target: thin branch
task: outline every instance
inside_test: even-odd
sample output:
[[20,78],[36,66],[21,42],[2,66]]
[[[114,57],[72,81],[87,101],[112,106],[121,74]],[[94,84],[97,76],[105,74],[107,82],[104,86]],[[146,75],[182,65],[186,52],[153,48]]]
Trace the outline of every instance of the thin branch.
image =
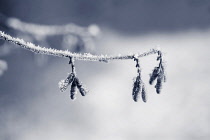
[[20,20],[20,19],[12,17],[8,17],[0,12],[0,26],[5,27],[6,29],[18,31],[18,32],[30,35],[30,39],[36,40],[42,43],[46,44],[45,47],[49,47],[48,43],[47,42],[47,38],[51,36],[61,36],[63,37],[62,46],[64,50],[67,46],[78,49],[77,48],[81,51],[81,49],[86,51],[90,51],[92,52],[95,48],[94,41],[95,37],[99,36],[100,32],[100,29],[98,25],[94,24],[90,24],[89,26],[85,27],[79,26],[73,23],[69,23],[64,25],[45,25],[30,23],[25,22]]
[[0,31],[0,38],[19,46],[23,48],[33,52],[36,53],[50,55],[61,57],[70,57],[74,59],[74,60],[78,60],[93,61],[107,62],[111,60],[118,60],[133,59],[134,57],[138,58],[146,56],[153,54],[155,54],[159,52],[160,51],[156,49],[152,49],[144,53],[140,53],[124,55],[109,56],[107,55],[93,55],[89,53],[82,54],[78,53],[73,53],[67,50],[60,50],[49,48],[37,46],[30,42],[27,42],[21,39],[12,37],[10,35],[3,33],[5,32]]
[[69,23],[65,25],[42,25],[31,23],[24,22],[16,18],[8,17],[0,13],[0,22],[9,27],[16,30],[27,33],[40,36],[52,36],[57,35],[72,34],[76,34],[84,36],[96,36],[99,31],[100,33],[100,30],[98,26],[94,24],[92,24],[87,27],[78,26],[78,25],[71,23]]
[[69,59],[69,64],[70,64],[72,68],[72,72],[75,76],[76,74],[75,66],[74,59],[71,57],[69,57],[70,61]]

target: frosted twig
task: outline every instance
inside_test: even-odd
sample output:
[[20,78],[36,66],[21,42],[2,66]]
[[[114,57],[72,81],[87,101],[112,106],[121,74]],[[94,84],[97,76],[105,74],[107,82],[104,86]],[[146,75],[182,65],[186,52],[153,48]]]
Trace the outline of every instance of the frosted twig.
[[110,56],[106,55],[93,55],[89,53],[79,54],[81,53],[73,53],[67,50],[60,50],[49,48],[38,46],[30,42],[27,42],[22,39],[11,37],[10,35],[3,33],[5,32],[0,31],[0,38],[19,46],[23,48],[33,52],[36,53],[50,55],[61,57],[70,57],[74,59],[75,60],[95,61],[106,62],[113,60],[120,60],[133,59],[134,57],[138,58],[146,56],[153,54],[155,54],[159,52],[160,51],[156,49],[152,49],[146,52],[142,53],[136,53],[134,54]]

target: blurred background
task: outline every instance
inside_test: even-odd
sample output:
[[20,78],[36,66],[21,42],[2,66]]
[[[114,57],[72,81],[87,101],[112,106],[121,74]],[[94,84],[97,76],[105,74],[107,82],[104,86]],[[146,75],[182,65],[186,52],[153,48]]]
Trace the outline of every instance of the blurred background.
[[[111,140],[145,139],[176,140],[197,139],[206,140],[210,138],[210,112],[209,108],[210,94],[209,78],[210,66],[210,47],[210,0],[129,0],[108,0],[104,1],[94,0],[18,0],[0,0],[0,29],[6,33],[37,44],[58,49],[68,49],[75,52],[89,52],[95,54],[123,54],[147,51],[152,48],[161,47],[167,63],[167,82],[163,85],[162,94],[156,95],[154,86],[148,85],[149,75],[157,64],[155,55],[142,58],[141,63],[143,80],[146,85],[148,96],[148,101],[145,105],[141,100],[137,103],[132,100],[132,91],[133,79],[136,75],[135,63],[131,60],[119,61],[114,61],[107,64],[95,62],[76,61],[77,74],[80,79],[90,90],[88,95],[83,97],[78,93],[75,102],[69,98],[69,89],[64,93],[59,92],[58,81],[66,78],[71,69],[67,59],[37,54],[24,50],[0,39],[0,140],[47,140],[92,139]],[[32,35],[23,31],[17,30],[9,26],[8,17],[28,23],[47,25],[65,25],[72,22],[86,31],[71,35],[66,39],[64,35],[47,36],[41,35]],[[85,45],[88,41],[96,44],[91,49]],[[97,32],[97,36],[92,36],[86,32],[88,28],[93,33]]]

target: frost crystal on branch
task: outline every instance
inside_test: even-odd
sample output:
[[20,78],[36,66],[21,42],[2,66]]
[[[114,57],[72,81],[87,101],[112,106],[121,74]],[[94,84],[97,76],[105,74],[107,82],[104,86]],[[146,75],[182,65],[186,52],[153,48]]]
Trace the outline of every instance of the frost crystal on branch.
[[[71,57],[75,59],[75,60],[92,61],[107,62],[113,60],[120,60],[133,59],[134,54],[124,55],[117,55],[113,56],[103,55],[93,55],[89,53],[82,54],[78,53],[73,53],[67,50],[60,50],[49,48],[37,46],[30,42],[25,42],[24,40],[17,38],[11,37],[11,36],[4,33],[5,32],[0,31],[0,38],[19,46],[30,51],[34,52],[34,53],[50,55],[61,57]],[[147,52],[135,54],[138,58],[158,53],[158,50],[154,49],[152,49],[148,51]]]
[[59,81],[58,85],[61,92],[64,92],[67,88],[67,83],[66,85],[65,80],[60,80],[62,81]]

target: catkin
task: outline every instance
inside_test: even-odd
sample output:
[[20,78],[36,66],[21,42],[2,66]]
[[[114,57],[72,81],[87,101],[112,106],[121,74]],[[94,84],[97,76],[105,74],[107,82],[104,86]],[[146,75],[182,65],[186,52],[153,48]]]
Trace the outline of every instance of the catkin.
[[70,74],[69,74],[67,78],[64,80],[62,80],[58,83],[60,91],[63,92],[66,90],[69,85],[69,83],[70,85],[74,78],[75,77],[73,73],[72,73]]
[[163,77],[165,83],[167,80],[167,78],[165,74],[164,75],[164,79]]
[[138,101],[139,95],[140,92],[142,87],[141,86],[141,79],[139,75],[136,77],[136,79],[133,86],[133,91],[132,96],[133,94],[133,99],[136,103]]
[[149,83],[152,85],[154,81],[155,81],[158,76],[159,71],[159,67],[155,67],[151,75],[150,74],[150,78]]
[[157,79],[157,82],[155,86],[157,94],[160,94],[162,88],[163,76],[164,75],[159,75]]
[[71,86],[70,94],[70,98],[73,100],[77,99],[76,98],[75,94],[76,96],[76,81],[74,79]]
[[76,83],[77,87],[79,90],[79,91],[83,97],[84,96],[88,93],[86,92],[88,92],[84,87],[81,82],[78,78],[75,78]]
[[142,93],[141,91],[142,96],[142,100],[145,102],[147,102],[146,90],[144,84],[142,86]]
[[162,67],[163,79],[164,82],[168,81],[167,80],[165,69],[165,66],[163,62]]

